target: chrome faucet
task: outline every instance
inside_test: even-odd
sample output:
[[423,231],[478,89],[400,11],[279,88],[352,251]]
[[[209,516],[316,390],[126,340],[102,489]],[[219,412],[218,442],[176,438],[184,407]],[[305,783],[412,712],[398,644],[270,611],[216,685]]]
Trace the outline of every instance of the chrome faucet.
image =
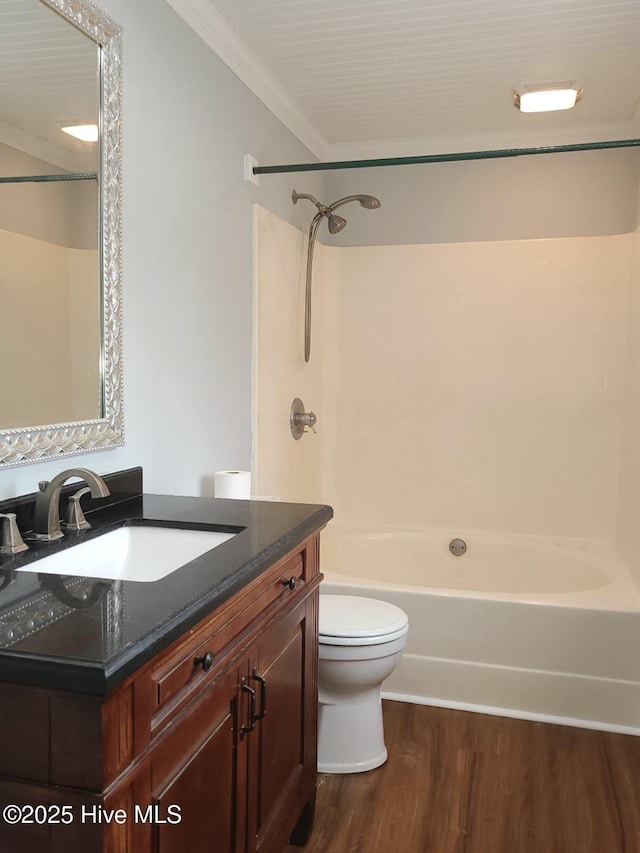
[[104,480],[98,475],[88,469],[82,468],[73,468],[64,471],[57,475],[50,481],[43,481],[39,483],[40,492],[36,493],[33,528],[28,538],[40,541],[55,541],[63,536],[60,524],[60,498],[62,487],[67,480],[73,477],[78,477],[84,479],[88,485],[93,498],[106,497],[110,492]]

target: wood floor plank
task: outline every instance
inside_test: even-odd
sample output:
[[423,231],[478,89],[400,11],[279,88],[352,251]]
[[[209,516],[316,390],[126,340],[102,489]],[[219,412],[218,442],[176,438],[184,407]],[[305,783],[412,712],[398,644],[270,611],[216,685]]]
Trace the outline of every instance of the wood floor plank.
[[[640,738],[635,737],[396,702],[384,702],[385,736],[390,758],[383,767],[360,775],[320,775],[315,825],[305,853],[640,853]],[[300,848],[286,847],[286,853],[300,853]]]

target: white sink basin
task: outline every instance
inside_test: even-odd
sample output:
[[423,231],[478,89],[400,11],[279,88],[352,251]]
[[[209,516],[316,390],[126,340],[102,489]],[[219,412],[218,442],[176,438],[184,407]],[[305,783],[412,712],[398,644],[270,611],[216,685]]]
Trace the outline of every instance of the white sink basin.
[[159,580],[236,535],[235,533],[150,526],[125,526],[112,531],[54,554],[41,558],[18,571],[147,582]]

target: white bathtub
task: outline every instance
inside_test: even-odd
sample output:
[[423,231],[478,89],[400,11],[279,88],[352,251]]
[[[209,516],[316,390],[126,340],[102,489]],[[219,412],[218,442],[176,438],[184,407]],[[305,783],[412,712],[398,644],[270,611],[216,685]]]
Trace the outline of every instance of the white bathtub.
[[[322,592],[359,595],[390,601],[406,610],[410,621],[408,644],[400,666],[385,684],[386,697],[640,734],[640,595],[617,551],[601,543],[512,536],[492,537],[474,533],[385,529],[331,524],[323,536],[321,548]],[[465,540],[469,550],[461,557],[451,555],[447,545],[455,536]]]

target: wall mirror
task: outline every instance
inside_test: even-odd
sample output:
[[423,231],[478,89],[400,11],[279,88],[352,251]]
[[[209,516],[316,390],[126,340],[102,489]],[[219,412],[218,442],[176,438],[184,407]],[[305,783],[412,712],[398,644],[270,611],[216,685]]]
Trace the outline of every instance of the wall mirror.
[[[121,275],[120,252],[121,224],[121,29],[107,16],[86,0],[7,0],[0,4],[0,313],[0,469],[29,462],[112,447],[123,443]],[[90,139],[76,138],[67,128]]]

